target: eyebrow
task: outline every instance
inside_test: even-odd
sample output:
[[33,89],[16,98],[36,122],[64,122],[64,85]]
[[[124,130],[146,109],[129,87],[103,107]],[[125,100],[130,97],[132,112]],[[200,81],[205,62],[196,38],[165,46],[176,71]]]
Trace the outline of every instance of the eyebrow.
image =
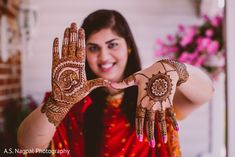
[[119,40],[117,38],[113,38],[115,39],[112,39],[108,41],[104,42],[107,44],[108,44],[115,40]]
[[[117,40],[119,39],[115,38],[113,39],[112,39],[108,41],[105,42],[105,44],[108,44],[116,40]],[[94,43],[88,42],[87,45],[96,45],[98,44]]]

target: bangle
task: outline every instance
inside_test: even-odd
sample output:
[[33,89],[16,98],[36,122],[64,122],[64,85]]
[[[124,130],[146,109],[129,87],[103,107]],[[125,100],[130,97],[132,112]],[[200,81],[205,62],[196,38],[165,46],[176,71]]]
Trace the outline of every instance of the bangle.
[[178,74],[179,78],[178,83],[177,81],[177,86],[178,86],[187,81],[189,77],[189,74],[186,67],[184,63],[179,62],[175,60],[169,59],[163,59],[159,61],[167,64],[174,68]]

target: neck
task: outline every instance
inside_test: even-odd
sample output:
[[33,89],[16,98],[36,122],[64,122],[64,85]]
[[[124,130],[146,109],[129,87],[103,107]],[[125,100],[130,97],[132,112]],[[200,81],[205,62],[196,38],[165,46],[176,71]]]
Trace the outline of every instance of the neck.
[[120,90],[112,88],[106,88],[106,91],[111,95],[115,95],[121,92],[123,92],[123,90]]

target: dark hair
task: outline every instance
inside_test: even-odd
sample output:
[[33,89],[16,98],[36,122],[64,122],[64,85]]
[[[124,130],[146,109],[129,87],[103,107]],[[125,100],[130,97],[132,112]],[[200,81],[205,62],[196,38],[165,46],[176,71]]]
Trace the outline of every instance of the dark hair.
[[[85,18],[81,27],[85,30],[86,36],[86,40],[93,34],[105,28],[109,28],[120,36],[124,38],[126,42],[128,47],[131,51],[129,54],[127,64],[124,73],[124,78],[140,70],[141,68],[140,61],[137,48],[132,34],[129,26],[127,22],[123,16],[118,12],[114,10],[107,10],[101,9],[103,10],[98,10],[92,13]],[[84,118],[84,126],[85,146],[85,150],[86,156],[90,156],[94,157],[96,156],[100,156],[100,152],[101,148],[100,148],[102,141],[103,130],[104,126],[103,121],[103,116],[104,110],[106,103],[105,99],[108,94],[101,88],[97,88],[99,89],[94,90],[90,95],[93,101],[93,104],[89,106],[89,107],[85,113]],[[134,125],[135,117],[135,109],[137,97],[137,87],[131,87],[126,89],[125,88],[125,92],[121,107],[123,112],[129,120],[132,126]],[[86,64],[86,69],[87,79],[92,79],[97,78],[93,72],[90,68],[88,64]]]

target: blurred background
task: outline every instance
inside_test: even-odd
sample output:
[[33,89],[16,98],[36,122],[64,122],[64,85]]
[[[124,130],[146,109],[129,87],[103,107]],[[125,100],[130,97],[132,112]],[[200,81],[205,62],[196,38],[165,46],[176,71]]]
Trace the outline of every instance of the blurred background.
[[146,1],[136,0],[122,0],[116,1],[102,0],[98,1],[86,0],[0,0],[0,150],[2,154],[6,148],[12,148],[16,147],[16,131],[19,124],[30,112],[40,104],[46,91],[50,91],[51,57],[51,50],[53,39],[58,36],[62,40],[63,31],[72,22],[76,22],[79,26],[85,17],[90,13],[98,9],[114,9],[122,13],[129,23],[132,30],[141,54],[142,66],[144,68],[150,65],[160,58],[173,58],[200,67],[210,76],[214,83],[215,89],[215,94],[211,101],[204,105],[192,114],[186,119],[180,122],[180,139],[183,157],[219,157],[230,156],[235,156],[235,152],[230,148],[235,147],[234,142],[229,138],[235,136],[229,132],[235,131],[234,126],[229,120],[234,117],[231,113],[235,111],[234,107],[230,104],[234,103],[231,93],[234,92],[234,88],[228,88],[234,85],[234,75],[232,72],[234,53],[231,52],[234,48],[234,27],[235,21],[232,17],[233,12],[232,6],[235,6],[233,0],[189,0],[182,0],[178,1],[170,0],[150,0]]

